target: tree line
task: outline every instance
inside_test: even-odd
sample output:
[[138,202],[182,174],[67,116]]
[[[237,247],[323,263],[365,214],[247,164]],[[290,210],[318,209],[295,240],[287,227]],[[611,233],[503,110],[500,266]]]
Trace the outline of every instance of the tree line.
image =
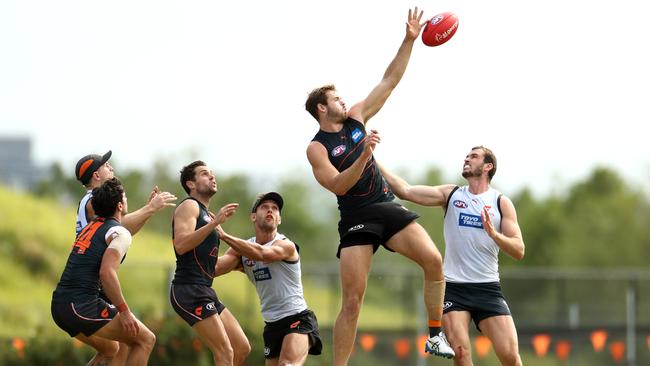
[[[571,268],[592,267],[645,267],[650,256],[650,201],[642,190],[625,182],[617,172],[610,168],[597,167],[586,178],[568,186],[565,192],[553,194],[543,198],[536,198],[528,187],[516,192],[505,192],[514,202],[526,244],[526,256],[520,263],[501,255],[501,266],[534,266]],[[282,214],[283,220],[280,230],[300,245],[303,261],[334,261],[338,238],[337,228],[338,216],[335,197],[318,186],[308,171],[280,177],[274,189],[284,195],[286,204]],[[236,215],[224,225],[227,231],[242,237],[252,235],[249,219],[250,207],[257,193],[255,177],[240,174],[217,176],[219,191],[214,198],[211,209],[216,210],[228,202],[238,202],[241,206]],[[160,159],[146,172],[135,169],[116,169],[117,175],[125,185],[131,210],[144,204],[154,184],[181,197],[187,196],[180,185],[178,173],[164,160]],[[44,197],[52,197],[67,204],[76,205],[85,190],[68,170],[55,163],[50,166],[48,177],[35,186],[33,194]],[[443,210],[422,207],[406,202],[405,206],[421,214],[419,222],[425,227],[440,249],[444,252],[444,243],[442,235]],[[153,217],[146,226],[165,235],[171,235],[171,210]],[[411,183],[434,185],[445,183],[438,168],[431,168],[419,179],[409,179]],[[400,256],[380,255],[378,261],[405,261]]]

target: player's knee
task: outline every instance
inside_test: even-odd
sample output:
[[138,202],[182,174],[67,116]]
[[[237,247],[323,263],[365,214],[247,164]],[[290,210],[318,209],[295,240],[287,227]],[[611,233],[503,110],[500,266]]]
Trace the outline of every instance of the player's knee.
[[342,311],[349,314],[359,314],[362,305],[363,297],[351,296],[350,296],[343,299],[342,304]]
[[518,366],[522,365],[522,362],[518,352],[516,349],[510,349],[503,353],[500,358],[502,362],[504,365],[513,366]]
[[246,358],[250,353],[252,349],[250,343],[246,340],[240,344],[238,344],[236,348],[233,349],[235,359],[242,360]]
[[154,346],[156,339],[156,338],[155,334],[145,327],[145,328],[140,330],[139,342],[141,346],[147,349],[152,350]]
[[116,356],[119,350],[119,343],[116,341],[112,341],[108,342],[104,343],[106,344],[102,344],[102,347],[97,349],[98,354],[103,358],[107,358],[111,359]]
[[455,361],[462,365],[467,364],[471,364],[472,360],[472,351],[468,348],[470,347],[462,346],[458,346],[456,347],[452,347],[457,355],[453,357]]
[[440,253],[436,251],[431,251],[433,252],[428,253],[420,259],[419,263],[423,270],[427,273],[436,277],[440,277],[442,274],[443,261]]
[[429,263],[436,268],[441,268],[443,263],[443,261],[441,253],[437,251],[435,251],[429,255]]

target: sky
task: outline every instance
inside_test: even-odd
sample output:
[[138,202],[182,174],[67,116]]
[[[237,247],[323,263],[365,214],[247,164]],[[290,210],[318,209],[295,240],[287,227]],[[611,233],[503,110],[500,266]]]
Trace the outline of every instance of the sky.
[[537,1],[505,0],[442,0],[420,3],[397,0],[264,1],[10,1],[0,2],[0,136],[31,137],[33,158],[42,167],[58,161],[72,173],[76,162],[84,154],[111,151],[116,166],[147,170],[156,158],[165,159],[178,168],[198,156],[220,174],[244,173],[264,180],[290,175],[303,176],[313,183],[305,150],[319,126],[303,108],[309,90],[333,82],[348,106],[362,100],[379,81],[403,40],[409,7],[420,6],[426,19],[449,10],[460,18],[457,34],[443,46],[429,48],[417,39],[406,74],[381,111],[367,124],[383,136],[374,156],[386,166],[407,175],[413,184],[431,166],[440,168],[446,180],[458,180],[463,159],[473,145],[487,145],[497,154],[499,170],[492,184],[508,194],[529,186],[537,195],[560,194],[573,183],[586,178],[597,165],[613,168],[632,184],[650,193],[650,149],[645,147],[650,119],[650,29],[648,1],[555,0]]

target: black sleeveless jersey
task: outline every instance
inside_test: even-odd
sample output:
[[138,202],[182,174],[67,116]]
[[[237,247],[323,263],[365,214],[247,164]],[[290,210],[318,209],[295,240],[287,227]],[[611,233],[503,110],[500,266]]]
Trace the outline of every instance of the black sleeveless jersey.
[[[360,122],[349,117],[345,122],[341,131],[332,133],[319,130],[312,140],[320,143],[326,148],[330,162],[341,173],[354,163],[362,153],[366,136],[365,126]],[[373,156],[367,163],[359,180],[350,190],[343,195],[337,195],[338,207],[343,216],[363,207],[374,203],[392,201],[395,197],[381,174]]]
[[113,218],[96,218],[83,228],[75,240],[74,244],[59,282],[53,294],[53,302],[61,303],[74,302],[83,302],[90,301],[98,297],[100,292],[100,284],[99,273],[102,260],[105,251],[108,246],[105,237],[108,230],[113,227],[120,226],[119,222]]
[[[215,275],[215,266],[217,261],[219,246],[219,235],[214,229],[198,246],[184,254],[178,254],[175,250],[176,260],[176,269],[174,277],[172,284],[195,284],[211,286]],[[188,196],[185,200],[190,199],[196,201],[199,206],[199,211],[195,231],[204,226],[212,220],[206,207],[200,201]],[[174,223],[172,220],[172,236],[173,238]]]

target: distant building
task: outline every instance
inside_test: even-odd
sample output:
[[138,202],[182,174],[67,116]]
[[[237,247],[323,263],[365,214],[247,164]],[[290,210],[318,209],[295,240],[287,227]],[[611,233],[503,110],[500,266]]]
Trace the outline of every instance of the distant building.
[[26,137],[0,137],[0,183],[18,189],[28,190],[34,187],[39,176],[38,170],[33,163],[31,151],[31,139]]

